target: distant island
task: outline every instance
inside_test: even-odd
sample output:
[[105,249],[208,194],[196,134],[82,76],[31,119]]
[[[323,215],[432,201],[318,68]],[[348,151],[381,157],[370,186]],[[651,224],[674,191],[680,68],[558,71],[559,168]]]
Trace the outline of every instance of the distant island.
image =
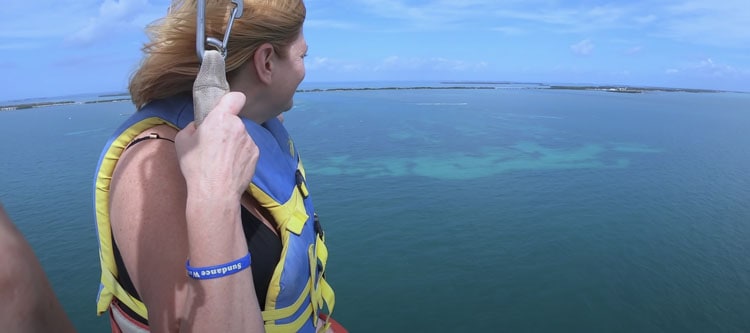
[[439,84],[461,84],[484,85],[513,85],[536,86],[540,86],[545,87],[548,85],[540,82],[529,82],[507,81],[444,81]]
[[726,91],[715,90],[699,89],[677,88],[668,88],[646,87],[615,86],[575,86],[553,85],[546,89],[561,90],[589,90],[610,92],[619,93],[632,93],[655,92],[676,92],[699,93],[718,93]]
[[720,93],[729,91],[704,89],[677,88],[657,87],[644,87],[619,85],[550,85],[542,83],[534,82],[495,81],[451,81],[449,82],[441,82],[441,84],[461,84],[484,85],[515,85],[530,86],[525,89],[541,89],[564,90],[587,90],[620,93],[632,93],[655,92],[676,92],[699,93]]
[[31,103],[27,103],[11,105],[6,105],[0,106],[0,111],[18,110],[23,109],[28,109],[47,106],[64,105],[73,104],[77,103],[74,101],[57,101],[53,102],[47,102]]
[[131,99],[130,97],[126,97],[124,98],[117,98],[100,100],[96,100],[88,101],[84,102],[84,104],[94,104],[101,103],[120,102],[131,101]]
[[519,85],[521,89],[540,89],[563,90],[585,90],[621,93],[665,92],[709,93],[719,93],[728,91],[701,89],[679,88],[647,87],[621,86],[605,85],[588,85],[584,86],[572,85],[548,85],[543,83],[531,82],[491,81],[452,81],[448,82],[440,82],[440,84],[449,84],[452,86],[426,86],[404,87],[373,87],[351,88],[327,88],[305,89],[297,90],[297,92],[321,92],[344,91],[362,91],[385,90],[434,90],[445,89],[449,90],[464,89],[497,89],[493,86],[502,85]]
[[[498,85],[518,86],[517,89],[583,90],[634,94],[648,92],[674,92],[697,93],[719,93],[728,91],[704,89],[648,87],[606,85],[552,85],[536,82],[490,81],[444,81],[435,86],[409,86],[399,87],[395,86],[383,87],[324,88],[300,89],[296,92],[305,93],[330,92],[363,91],[398,90],[451,90],[474,89],[484,89],[489,90],[496,89]],[[5,111],[73,104],[89,104],[119,102],[132,101],[128,93],[115,93],[113,94],[99,95],[99,99],[84,101],[51,101],[0,105],[0,111]]]
[[491,87],[482,87],[460,86],[416,86],[414,87],[372,87],[350,88],[326,88],[304,89],[297,90],[297,92],[309,93],[310,92],[323,92],[346,91],[366,91],[389,90],[440,90],[444,89],[446,90],[469,89],[486,89],[490,90],[495,88]]
[[[76,104],[90,104],[107,103],[116,102],[131,101],[131,97],[126,97],[124,98],[119,98],[101,99],[86,101],[58,101],[40,102],[30,103],[14,104],[4,105],[0,106],[0,111],[6,111],[28,109],[45,107],[65,105]],[[123,96],[121,95],[107,95],[110,96]]]
[[103,98],[106,97],[123,97],[129,99],[130,99],[130,93],[126,92],[121,92],[123,93],[106,94],[98,96]]

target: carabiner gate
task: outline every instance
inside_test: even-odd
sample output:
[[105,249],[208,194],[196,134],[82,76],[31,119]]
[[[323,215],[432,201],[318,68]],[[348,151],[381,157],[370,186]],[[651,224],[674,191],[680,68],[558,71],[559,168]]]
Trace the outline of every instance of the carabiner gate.
[[201,63],[203,60],[203,55],[205,51],[205,45],[207,44],[217,49],[221,53],[222,57],[226,58],[227,52],[227,46],[229,37],[235,18],[241,17],[243,10],[243,0],[230,0],[234,5],[222,40],[212,37],[205,37],[205,22],[206,0],[197,0],[197,14],[196,37],[196,52]]

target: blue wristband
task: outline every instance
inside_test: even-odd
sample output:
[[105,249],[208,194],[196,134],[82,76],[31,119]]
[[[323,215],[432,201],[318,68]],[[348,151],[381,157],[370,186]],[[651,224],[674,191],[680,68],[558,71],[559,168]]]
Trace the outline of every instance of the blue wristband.
[[251,256],[248,251],[248,254],[241,258],[234,261],[219,265],[203,267],[191,267],[188,259],[186,263],[187,275],[192,278],[201,280],[219,278],[237,273],[249,267],[251,263]]

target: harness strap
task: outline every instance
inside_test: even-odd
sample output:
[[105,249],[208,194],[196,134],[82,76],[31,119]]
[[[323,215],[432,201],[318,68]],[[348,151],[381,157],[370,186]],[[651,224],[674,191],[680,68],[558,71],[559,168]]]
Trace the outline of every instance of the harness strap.
[[268,333],[283,333],[297,331],[302,327],[305,323],[309,319],[313,312],[313,307],[310,303],[303,312],[297,319],[290,323],[284,324],[275,324],[273,323],[265,324],[265,331]]
[[322,309],[327,308],[328,314],[325,318],[325,329],[327,330],[331,324],[330,320],[335,306],[335,294],[332,288],[325,278],[325,267],[327,262],[328,254],[327,246],[325,244],[322,237],[319,235],[316,239],[316,253],[318,260],[320,260],[322,268],[321,269],[319,281],[318,291],[323,304],[319,304],[319,308]]
[[325,270],[328,257],[328,252],[327,247],[324,242],[324,239],[319,235],[317,236],[316,237],[316,256],[321,266],[321,272],[324,272]]
[[310,276],[315,278],[309,282],[312,287],[312,291],[310,295],[314,313],[314,322],[316,323],[321,314],[318,312],[327,310],[328,314],[325,318],[324,330],[330,326],[330,319],[335,303],[335,295],[333,290],[324,277],[325,270],[328,254],[327,247],[320,236],[316,236],[316,241],[315,246],[311,245],[308,250],[308,254],[310,259]]
[[[321,279],[319,288],[321,289],[321,294],[324,301],[325,305],[328,309],[328,318],[332,315],[335,304],[335,295],[332,288],[325,279]],[[326,320],[328,323],[328,319]]]
[[148,327],[127,315],[120,307],[117,301],[114,301],[110,307],[110,317],[112,329],[112,333],[148,333],[149,331]]
[[292,191],[290,198],[286,202],[280,203],[276,202],[271,195],[268,194],[255,184],[251,183],[249,187],[249,192],[258,202],[261,206],[270,212],[277,224],[277,229],[285,229],[297,235],[301,234],[306,221],[309,217],[306,212],[302,195],[299,191]]
[[110,271],[105,269],[102,273],[102,284],[109,286],[115,289],[110,291],[113,295],[116,295],[117,300],[122,303],[134,312],[143,318],[148,318],[147,310],[145,304],[136,298],[132,296],[117,282],[115,278]]
[[289,317],[293,315],[302,305],[305,300],[310,293],[310,285],[308,284],[302,292],[299,298],[295,302],[295,303],[287,307],[279,309],[261,311],[263,312],[261,314],[264,321],[273,321]]

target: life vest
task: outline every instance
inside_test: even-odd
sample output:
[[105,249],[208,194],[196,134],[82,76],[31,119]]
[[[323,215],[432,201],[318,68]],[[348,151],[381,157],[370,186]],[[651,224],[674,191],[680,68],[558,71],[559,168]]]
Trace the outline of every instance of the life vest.
[[[246,129],[260,150],[260,154],[255,173],[248,191],[272,216],[282,243],[281,258],[275,269],[270,283],[262,316],[267,332],[314,332],[319,318],[323,314],[332,312],[335,300],[333,290],[323,277],[328,254],[322,230],[315,214],[305,181],[305,172],[299,155],[282,123],[274,118],[261,125],[243,118]],[[155,126],[165,124],[179,130],[193,120],[192,97],[187,95],[151,102],[137,112],[118,128],[106,145],[100,157],[95,179],[94,197],[101,269],[101,284],[97,299],[97,313],[100,315],[108,310],[114,298],[144,318],[148,318],[148,311],[143,303],[124,289],[117,281],[118,273],[114,258],[109,211],[110,182],[118,160],[127,145],[140,133]],[[325,329],[330,324],[326,318]]]

